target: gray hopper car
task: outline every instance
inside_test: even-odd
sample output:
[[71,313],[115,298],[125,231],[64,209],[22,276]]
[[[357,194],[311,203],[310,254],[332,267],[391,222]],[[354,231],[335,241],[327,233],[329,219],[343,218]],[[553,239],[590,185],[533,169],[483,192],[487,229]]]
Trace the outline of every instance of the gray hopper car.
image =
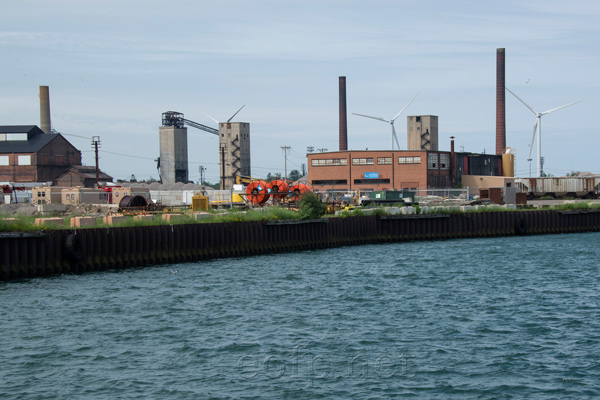
[[562,198],[566,197],[592,199],[598,198],[600,191],[600,177],[544,177],[542,178],[516,178],[515,183],[519,191],[527,193],[529,199],[539,198],[547,196],[557,198]]

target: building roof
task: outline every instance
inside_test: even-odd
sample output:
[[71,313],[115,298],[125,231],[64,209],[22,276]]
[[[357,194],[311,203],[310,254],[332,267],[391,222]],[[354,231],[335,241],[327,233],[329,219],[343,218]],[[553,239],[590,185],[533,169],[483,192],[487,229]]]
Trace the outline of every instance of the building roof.
[[[95,166],[71,166],[70,168],[58,177],[57,176],[56,181],[65,175],[70,173],[74,173],[86,179],[94,179],[95,181],[96,176],[96,172]],[[104,182],[105,181],[111,181],[114,179],[107,174],[99,170],[99,180]]]
[[0,141],[0,153],[6,154],[7,153],[34,153],[40,150],[49,143],[61,135],[57,134],[46,134],[35,125],[17,125],[13,126],[0,126],[0,134],[5,133],[28,133],[28,140],[10,141]]

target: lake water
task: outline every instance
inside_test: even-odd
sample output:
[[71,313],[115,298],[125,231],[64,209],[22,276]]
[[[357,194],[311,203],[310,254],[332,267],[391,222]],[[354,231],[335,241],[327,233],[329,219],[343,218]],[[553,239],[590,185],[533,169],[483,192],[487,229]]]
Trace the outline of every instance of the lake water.
[[398,396],[418,398],[532,398],[580,399],[600,396],[600,233],[419,242],[362,246],[130,269],[0,283],[0,399],[72,398],[77,399],[236,399],[240,398],[271,399],[377,399]]

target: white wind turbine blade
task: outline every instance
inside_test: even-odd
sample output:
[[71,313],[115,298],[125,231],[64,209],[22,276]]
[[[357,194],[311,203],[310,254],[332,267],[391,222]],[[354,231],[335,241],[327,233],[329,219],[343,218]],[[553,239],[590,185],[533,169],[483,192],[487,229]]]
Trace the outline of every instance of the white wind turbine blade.
[[210,115],[204,112],[202,112],[216,123],[219,124],[219,121],[218,121]]
[[397,147],[398,150],[400,150],[400,146],[398,140],[395,129],[393,122],[391,123],[392,127],[393,137],[395,140]]
[[547,111],[542,112],[541,115],[545,115],[566,107],[576,104],[582,101],[583,100],[580,100],[569,104],[558,107]]
[[390,121],[380,117],[376,117],[362,114],[354,113],[351,114],[355,115],[370,118],[378,120],[389,123]]
[[506,87],[506,91],[507,90],[512,94],[520,101],[529,109],[535,114],[537,115],[537,112],[528,104],[523,100],[516,95],[516,94]]
[[237,114],[240,111],[246,106],[244,104],[240,109],[236,111],[237,112],[233,114],[227,121],[228,124]]
[[532,140],[530,147],[530,151],[528,159],[531,159],[531,156],[536,135],[538,126],[538,121],[536,118],[536,122],[534,126]]
[[420,93],[417,93],[408,103],[408,104],[401,109],[392,119],[392,121],[395,121],[396,118],[409,106],[418,95]]

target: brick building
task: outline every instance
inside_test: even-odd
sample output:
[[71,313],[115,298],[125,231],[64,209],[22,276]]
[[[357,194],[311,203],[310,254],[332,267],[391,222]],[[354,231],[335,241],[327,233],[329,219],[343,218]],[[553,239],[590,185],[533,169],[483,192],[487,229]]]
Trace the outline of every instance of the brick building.
[[0,126],[0,181],[11,182],[48,182],[52,181],[72,165],[81,165],[81,152],[70,143],[60,134],[47,134],[34,125],[20,125],[18,126]]
[[375,190],[443,188],[450,188],[455,187],[461,183],[462,175],[475,175],[498,176],[502,175],[502,156],[489,154],[458,153],[441,151],[409,151],[392,150],[379,151],[363,150],[355,151],[351,150],[308,154],[308,181],[316,191],[329,190]]
[[[53,184],[56,186],[69,187],[74,187],[78,186],[88,188],[93,188],[96,183],[96,170],[95,166],[84,166],[78,165],[69,167],[67,170],[55,179]],[[99,173],[99,183],[113,182],[113,178],[100,170]]]

